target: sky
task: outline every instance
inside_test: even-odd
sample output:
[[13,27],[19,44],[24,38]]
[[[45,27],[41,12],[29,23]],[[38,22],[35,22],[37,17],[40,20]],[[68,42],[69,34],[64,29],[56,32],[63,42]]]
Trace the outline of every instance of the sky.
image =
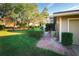
[[72,10],[78,10],[79,8],[79,3],[38,3],[37,6],[38,4],[38,9],[40,13],[45,7],[48,9],[48,13],[51,14],[53,14],[55,12],[65,11]]

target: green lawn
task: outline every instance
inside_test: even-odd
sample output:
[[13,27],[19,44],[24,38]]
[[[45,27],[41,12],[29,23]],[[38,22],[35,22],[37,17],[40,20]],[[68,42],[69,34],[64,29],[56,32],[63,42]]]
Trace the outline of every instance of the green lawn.
[[[6,31],[3,32],[5,34],[1,34],[2,32],[0,31],[0,35],[3,35],[1,36],[0,37],[0,55],[3,56],[27,56],[25,55],[30,56],[55,56],[60,55],[56,53],[51,51],[39,48],[36,47],[36,44],[39,40],[42,34],[42,31],[38,31],[30,30],[29,31],[25,30],[18,30],[20,31],[15,31],[7,32],[8,34],[6,37],[5,33]],[[22,33],[18,35],[14,34],[16,35],[9,35],[12,33]]]

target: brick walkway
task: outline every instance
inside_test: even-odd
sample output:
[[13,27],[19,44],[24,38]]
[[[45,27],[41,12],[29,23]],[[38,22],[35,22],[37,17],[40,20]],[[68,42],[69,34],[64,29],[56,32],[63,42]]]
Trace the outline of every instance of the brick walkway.
[[71,53],[63,46],[58,42],[52,39],[50,33],[46,32],[40,40],[41,41],[38,41],[36,46],[40,48],[47,49],[55,52],[60,54],[67,55],[71,55]]

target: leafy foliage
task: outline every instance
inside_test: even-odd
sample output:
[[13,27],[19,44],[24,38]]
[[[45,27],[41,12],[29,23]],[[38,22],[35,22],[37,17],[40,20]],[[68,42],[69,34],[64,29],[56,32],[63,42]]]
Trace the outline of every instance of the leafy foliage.
[[2,17],[6,16],[10,16],[11,12],[11,11],[13,8],[11,4],[7,3],[2,3],[4,4],[0,4],[0,12],[2,12],[1,15]]
[[48,11],[46,7],[45,7],[41,13],[40,14],[40,18],[39,19],[41,20],[41,24],[45,24],[44,21],[48,16],[49,15],[47,11]]
[[47,23],[46,26],[45,30],[48,31],[55,31],[55,25],[51,23]]
[[[37,4],[29,3],[30,4],[26,3],[28,4],[22,3],[12,3],[14,4],[8,3],[2,3],[4,4],[0,4],[0,12],[3,12],[1,13],[3,18],[6,17],[11,17],[15,20],[12,22],[14,22],[16,26],[17,24],[15,23],[19,22],[19,24],[24,24],[28,26],[29,28],[29,23],[33,22],[31,23],[35,24],[35,22],[40,23],[38,24],[43,24],[43,20],[45,20],[45,19],[48,15],[47,8],[43,8],[45,9],[40,13],[38,11]],[[14,25],[14,27],[15,27],[15,26]]]
[[63,32],[62,35],[62,44],[65,45],[72,45],[73,39],[73,34],[68,32]]

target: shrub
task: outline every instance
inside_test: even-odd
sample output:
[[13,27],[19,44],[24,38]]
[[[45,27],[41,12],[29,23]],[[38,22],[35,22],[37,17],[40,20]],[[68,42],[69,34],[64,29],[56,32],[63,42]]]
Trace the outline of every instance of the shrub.
[[48,23],[50,24],[46,24],[46,26],[45,30],[48,31],[55,31],[55,25],[52,23]]
[[28,31],[28,33],[27,33],[29,37],[36,38],[38,39],[42,36],[43,32],[42,31],[38,31],[30,30],[32,31]]
[[39,28],[33,28],[33,30],[38,31],[42,29]]
[[0,25],[0,30],[3,30],[5,26],[4,25]]
[[72,45],[73,39],[73,34],[68,32],[63,32],[62,35],[62,44],[65,45]]

